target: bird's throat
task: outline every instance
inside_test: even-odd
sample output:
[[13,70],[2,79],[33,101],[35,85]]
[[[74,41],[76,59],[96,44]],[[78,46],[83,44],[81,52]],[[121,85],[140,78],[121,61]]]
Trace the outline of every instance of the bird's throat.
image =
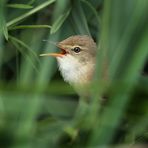
[[94,63],[89,61],[89,63],[83,63],[79,61],[75,58],[69,54],[68,55],[61,57],[57,57],[58,65],[59,65],[59,69],[65,81],[73,85],[74,84],[78,84],[76,85],[83,84],[81,85],[85,84],[84,85],[88,83],[89,83],[89,82],[92,78],[92,76],[94,72],[94,68],[95,64]]

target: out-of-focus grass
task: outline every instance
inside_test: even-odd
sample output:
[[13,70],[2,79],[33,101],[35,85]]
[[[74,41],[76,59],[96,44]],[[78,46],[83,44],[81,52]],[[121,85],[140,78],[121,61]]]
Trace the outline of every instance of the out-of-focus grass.
[[[12,1],[7,1],[1,0],[0,5],[0,101],[0,147],[81,147],[103,147],[125,145],[147,144],[148,136],[147,126],[148,122],[147,118],[148,112],[147,106],[148,104],[148,80],[147,75],[142,76],[142,70],[147,59],[148,53],[147,47],[148,33],[148,9],[148,0],[125,1],[115,0],[110,1],[106,0],[64,0],[59,1],[53,0],[37,0],[23,1],[23,5],[16,0]],[[56,50],[54,46],[47,42],[43,42],[44,39],[57,42],[67,37],[76,34],[83,34],[92,35],[98,46],[98,54],[96,70],[92,87],[92,94],[90,102],[86,105],[81,102],[78,102],[78,97],[73,89],[61,79],[54,58],[40,58],[38,54]],[[104,107],[101,103],[99,99],[103,96],[108,99]],[[80,111],[85,112],[82,116]],[[79,103],[79,109],[77,110]]]

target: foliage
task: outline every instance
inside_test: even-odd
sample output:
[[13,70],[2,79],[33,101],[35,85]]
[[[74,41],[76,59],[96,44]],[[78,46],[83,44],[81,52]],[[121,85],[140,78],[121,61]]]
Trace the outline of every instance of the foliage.
[[[133,1],[125,0],[111,0],[113,1],[104,0],[24,0],[23,3],[17,0],[9,1],[1,0],[0,3],[0,95],[0,147],[64,147],[106,147],[110,146],[117,147],[121,146],[128,147],[147,144],[148,138],[148,80],[147,73],[143,74],[143,69],[148,57],[148,8],[148,0],[137,0]],[[56,61],[52,58],[43,58],[39,57],[40,53],[56,50],[54,46],[48,42],[42,42],[46,40],[57,42],[67,37],[76,34],[84,34],[91,35],[97,43],[98,49],[96,72],[92,83],[91,98],[89,104],[83,104],[83,102],[78,102],[78,97],[73,89],[63,81],[57,70]],[[99,101],[103,94],[107,100],[104,105]]]

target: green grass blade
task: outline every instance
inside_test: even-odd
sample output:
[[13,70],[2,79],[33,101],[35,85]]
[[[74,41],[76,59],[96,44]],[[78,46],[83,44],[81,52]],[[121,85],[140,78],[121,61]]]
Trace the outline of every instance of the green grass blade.
[[[118,63],[120,66],[120,76],[115,74],[115,78],[111,86],[111,88],[112,86],[114,91],[110,94],[109,100],[111,100],[109,106],[105,108],[104,112],[99,119],[97,124],[94,130],[91,143],[90,145],[97,146],[103,145],[107,147],[110,143],[113,138],[117,128],[119,124],[120,123],[129,101],[131,100],[130,95],[132,92],[133,88],[137,82],[139,76],[143,66],[148,54],[147,46],[148,34],[148,30],[147,26],[141,29],[142,31],[142,35],[138,32],[141,38],[136,42],[136,47],[131,45],[133,44],[132,43],[127,45],[127,47],[123,49],[122,57],[125,57],[124,62],[125,66],[122,65],[122,63]],[[114,5],[113,5],[113,1],[111,2],[105,1],[105,12],[104,16],[105,25],[106,25],[102,33],[102,37],[104,41],[102,41],[103,46],[102,50],[107,50],[104,54],[107,57],[111,56],[107,53],[109,52],[108,48],[109,48],[112,42],[110,41],[114,40],[117,42],[119,38],[118,36],[120,31],[118,30],[116,35],[115,38],[109,34],[111,30],[110,26],[108,26],[108,23],[111,18],[110,17],[110,13],[113,7],[110,6],[112,6],[116,7],[115,6],[120,3],[120,7],[122,7],[121,3],[118,1],[114,1]],[[141,21],[144,25],[146,14],[144,18],[143,16],[137,23],[133,24],[132,23],[132,27],[139,25],[141,26]],[[133,36],[135,30],[131,30],[132,34],[126,34],[129,35],[129,41],[133,39],[136,36]],[[115,19],[115,22],[113,20],[112,23],[116,22],[116,27],[120,29],[120,22],[117,23]],[[126,57],[127,53],[131,56],[128,60],[128,64],[126,63],[127,59]],[[117,9],[116,11],[120,10],[118,15],[122,14],[122,9]],[[124,5],[128,6],[128,1],[124,1]],[[146,6],[145,9],[141,9],[144,13],[146,10]],[[137,13],[137,8],[132,11]],[[116,69],[117,74],[119,73],[119,69]],[[115,88],[114,85],[118,85],[118,88]],[[134,48],[129,51],[129,47]],[[105,60],[104,56],[103,58],[99,60]],[[101,72],[104,70],[101,67]],[[141,5],[136,5],[138,6],[141,8]],[[133,3],[133,6],[135,6],[135,3]],[[118,79],[116,78],[120,78],[120,82]],[[123,42],[125,41],[126,44],[126,39]],[[117,60],[120,60],[120,56],[119,59]],[[115,46],[117,45],[116,43]],[[99,65],[98,66],[100,69]],[[99,75],[99,70],[98,73]],[[117,79],[118,81],[115,80]]]
[[5,2],[2,1],[0,7],[0,19],[1,17],[0,26],[1,27],[0,31],[4,36],[7,41],[8,39],[8,32],[6,24],[5,15]]
[[[38,61],[39,64],[39,59],[35,52],[23,42],[20,40],[12,36],[9,36],[10,40],[12,40],[13,43],[22,54],[23,55],[29,60],[36,71],[38,71],[38,69],[34,63],[34,60],[32,60],[33,58],[37,61]],[[20,49],[22,48],[17,45],[20,45],[24,48],[28,50],[30,52],[28,55],[26,51]],[[31,52],[31,56],[30,54]]]
[[60,28],[68,16],[69,16],[71,9],[70,9],[63,14],[61,14],[53,24],[51,28],[50,33],[53,34],[57,32]]
[[27,3],[30,5],[31,5],[37,0],[31,0]]
[[99,27],[100,23],[101,20],[100,19],[97,11],[91,3],[85,0],[80,0],[86,5],[88,6],[86,7],[90,7],[89,8],[92,12],[93,16],[97,17],[96,18],[96,22],[97,20],[96,24],[97,23]]
[[33,8],[33,6],[25,4],[8,4],[7,7],[18,9],[29,9]]
[[52,27],[48,25],[18,25],[20,26],[16,26],[9,28],[9,30],[13,30],[22,29],[35,29],[42,28],[46,28],[50,29]]
[[12,20],[7,23],[7,27],[9,27],[15,24],[17,24],[22,20],[28,17],[41,10],[54,2],[56,1],[54,0],[47,0],[47,1],[36,7],[24,14]]
[[77,34],[85,34],[90,35],[90,32],[87,24],[87,20],[83,10],[81,4],[80,0],[76,0],[78,1],[73,1],[72,13],[72,17],[71,24],[76,31]]

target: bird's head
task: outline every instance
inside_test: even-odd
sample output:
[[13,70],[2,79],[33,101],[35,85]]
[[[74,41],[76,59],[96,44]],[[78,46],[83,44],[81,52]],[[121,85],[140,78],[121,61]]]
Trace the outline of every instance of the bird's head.
[[59,65],[59,68],[65,80],[69,82],[76,82],[81,80],[86,79],[87,75],[89,75],[90,72],[88,71],[91,70],[92,72],[92,67],[94,67],[94,65],[96,57],[96,44],[92,38],[86,35],[74,35],[76,36],[72,36],[56,44],[56,46],[62,51],[59,53],[54,53],[42,54],[39,56],[52,56],[56,57]]
[[52,53],[42,54],[39,56],[53,56],[59,59],[59,58],[63,58],[63,60],[66,56],[70,56],[69,58],[71,57],[82,63],[84,63],[90,61],[90,60],[95,58],[96,56],[96,44],[92,38],[86,35],[74,35],[76,36],[72,36],[56,44],[56,46],[62,51],[59,53]]

